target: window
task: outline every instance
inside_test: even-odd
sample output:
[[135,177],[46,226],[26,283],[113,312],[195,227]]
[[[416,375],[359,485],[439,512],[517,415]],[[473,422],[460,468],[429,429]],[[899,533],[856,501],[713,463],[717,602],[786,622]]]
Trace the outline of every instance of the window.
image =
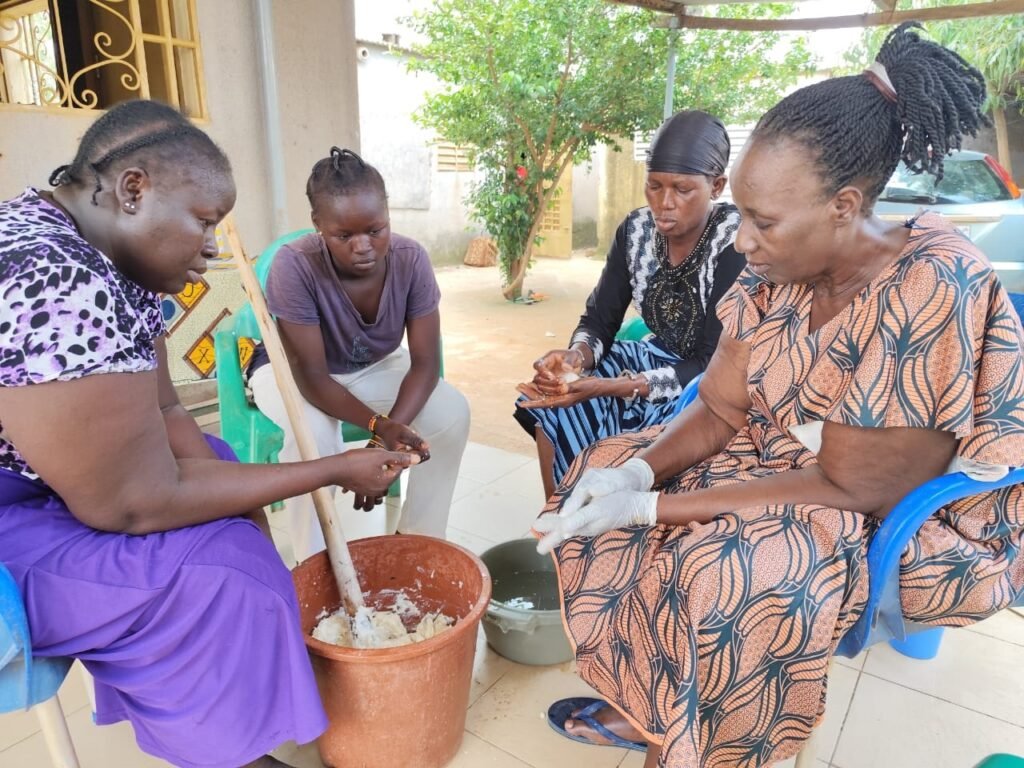
[[442,172],[469,172],[474,170],[474,165],[470,158],[470,150],[450,142],[441,141],[436,144],[437,156],[437,171]]
[[195,0],[0,0],[0,103],[73,109],[103,109],[130,98],[154,98],[175,105],[190,117],[205,117],[201,56],[196,27]]
[[539,232],[550,232],[557,231],[565,225],[562,221],[561,189],[551,199],[546,210],[542,216]]

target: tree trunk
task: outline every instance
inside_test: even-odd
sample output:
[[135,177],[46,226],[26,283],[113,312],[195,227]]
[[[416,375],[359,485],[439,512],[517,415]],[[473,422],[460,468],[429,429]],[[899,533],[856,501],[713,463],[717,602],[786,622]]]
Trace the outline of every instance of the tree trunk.
[[510,276],[510,282],[503,289],[503,296],[510,301],[514,301],[521,297],[523,284],[532,255],[533,247],[533,239],[537,226],[535,225],[531,230],[531,235],[524,253],[517,259],[512,261],[509,272]]
[[997,145],[997,151],[999,163],[1004,167],[1009,174],[1014,179],[1009,142],[1008,130],[1005,110],[1003,107],[995,106],[993,109],[993,121],[995,130]]
[[555,182],[546,188],[543,181],[539,181],[536,191],[539,204],[534,216],[523,254],[511,264],[509,272],[510,280],[508,284],[503,287],[503,294],[506,299],[513,301],[521,296],[523,282],[531,260],[535,241],[540,229],[544,214],[548,209],[551,199],[557,190],[557,181],[571,162],[575,144],[570,144],[561,151],[562,160],[558,168]]
[[512,261],[509,268],[510,282],[504,286],[502,290],[504,298],[510,301],[514,301],[522,296],[522,292],[523,274],[526,272],[520,268],[525,259],[521,257]]

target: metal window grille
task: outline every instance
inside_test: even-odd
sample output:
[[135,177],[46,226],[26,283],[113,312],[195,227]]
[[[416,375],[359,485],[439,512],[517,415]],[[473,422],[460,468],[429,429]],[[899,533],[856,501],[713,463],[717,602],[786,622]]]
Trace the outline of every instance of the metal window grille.
[[192,118],[206,117],[201,49],[198,40],[195,0],[0,0],[0,104],[62,109],[103,109],[130,98],[155,98],[170,103]]

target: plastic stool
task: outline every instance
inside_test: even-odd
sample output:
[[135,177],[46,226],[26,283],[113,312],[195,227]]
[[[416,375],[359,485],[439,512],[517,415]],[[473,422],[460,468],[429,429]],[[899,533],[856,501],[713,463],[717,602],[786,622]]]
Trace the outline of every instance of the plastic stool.
[[943,633],[943,628],[938,627],[909,635],[903,640],[889,640],[891,647],[903,655],[913,658],[923,660],[932,659],[937,655]]

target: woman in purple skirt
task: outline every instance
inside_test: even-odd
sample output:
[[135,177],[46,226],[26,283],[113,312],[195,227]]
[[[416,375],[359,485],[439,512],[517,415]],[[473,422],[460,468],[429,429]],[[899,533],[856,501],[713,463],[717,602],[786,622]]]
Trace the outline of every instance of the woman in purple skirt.
[[205,271],[205,260],[216,255],[215,226],[235,204],[235,189],[228,160],[205,134],[168,106],[143,100],[124,103],[101,116],[84,135],[73,163],[53,172],[53,193],[31,189],[0,205],[0,559],[12,573],[24,597],[36,655],[78,657],[96,680],[97,723],[131,722],[141,749],[181,767],[200,768],[282,765],[266,754],[284,741],[311,742],[327,726],[299,627],[297,602],[289,574],[256,519],[262,505],[334,484],[368,496],[380,496],[415,456],[372,449],[348,452],[316,461],[269,466],[238,464],[224,443],[203,435],[178,401],[168,375],[163,323],[156,294],[177,292]]

